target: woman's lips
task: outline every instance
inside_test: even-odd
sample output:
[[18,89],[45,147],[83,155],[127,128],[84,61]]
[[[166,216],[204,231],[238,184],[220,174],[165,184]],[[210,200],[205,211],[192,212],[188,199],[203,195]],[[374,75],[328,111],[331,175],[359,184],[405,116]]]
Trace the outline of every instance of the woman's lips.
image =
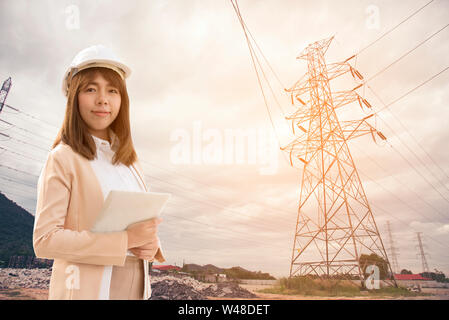
[[93,111],[94,114],[100,117],[105,117],[109,115],[111,113],[109,112],[97,112]]

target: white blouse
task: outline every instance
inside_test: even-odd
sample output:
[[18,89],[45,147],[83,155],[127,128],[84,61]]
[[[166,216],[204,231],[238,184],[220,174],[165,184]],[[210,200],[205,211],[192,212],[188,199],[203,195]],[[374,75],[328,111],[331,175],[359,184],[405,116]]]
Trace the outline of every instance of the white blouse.
[[[105,200],[111,190],[134,191],[145,192],[145,188],[139,178],[137,174],[132,166],[128,167],[121,163],[117,165],[112,165],[112,159],[115,153],[116,148],[118,145],[118,138],[112,130],[108,130],[111,138],[111,144],[106,140],[104,140],[92,135],[96,146],[97,157],[93,160],[89,161],[101,186],[102,192]],[[109,292],[113,266],[105,266],[105,269],[103,273],[99,298],[101,300],[109,300]],[[127,255],[135,256],[128,250]]]

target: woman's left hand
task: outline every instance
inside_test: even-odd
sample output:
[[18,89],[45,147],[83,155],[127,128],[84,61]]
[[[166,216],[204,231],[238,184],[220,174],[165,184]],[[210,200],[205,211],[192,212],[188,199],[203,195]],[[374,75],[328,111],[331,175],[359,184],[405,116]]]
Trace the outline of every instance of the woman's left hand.
[[159,241],[154,241],[138,247],[136,247],[129,249],[135,256],[139,258],[139,259],[152,261],[154,258],[159,248]]

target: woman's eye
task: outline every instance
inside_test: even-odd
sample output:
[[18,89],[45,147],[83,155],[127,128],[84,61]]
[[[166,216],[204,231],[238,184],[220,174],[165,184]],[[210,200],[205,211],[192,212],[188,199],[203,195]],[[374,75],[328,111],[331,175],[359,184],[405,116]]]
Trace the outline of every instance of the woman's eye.
[[93,88],[87,88],[86,91],[89,92],[93,92],[96,90]]
[[118,93],[118,90],[114,89],[111,89],[110,92],[113,93]]

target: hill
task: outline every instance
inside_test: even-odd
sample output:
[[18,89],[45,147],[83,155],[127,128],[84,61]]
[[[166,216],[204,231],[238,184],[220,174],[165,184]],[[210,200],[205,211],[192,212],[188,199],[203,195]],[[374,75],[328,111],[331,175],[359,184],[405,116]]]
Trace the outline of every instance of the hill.
[[195,275],[204,274],[226,274],[227,277],[233,279],[257,279],[272,280],[276,279],[268,273],[262,273],[261,271],[253,272],[255,271],[250,271],[238,266],[230,268],[223,268],[217,267],[211,264],[209,264],[202,266],[195,264],[185,264],[182,269],[183,272],[187,272]]
[[0,192],[0,267],[6,267],[11,256],[34,256],[34,252],[32,244],[32,237],[34,222],[34,217],[27,211],[8,198]]

